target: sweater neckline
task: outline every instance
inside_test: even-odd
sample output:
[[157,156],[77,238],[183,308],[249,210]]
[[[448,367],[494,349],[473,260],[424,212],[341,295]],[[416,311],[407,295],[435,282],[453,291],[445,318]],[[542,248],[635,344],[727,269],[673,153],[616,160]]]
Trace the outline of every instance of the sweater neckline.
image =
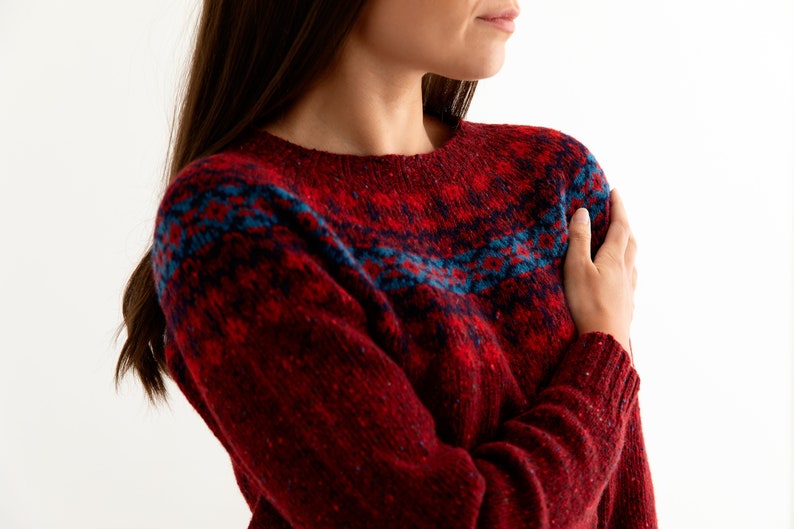
[[452,134],[442,145],[429,152],[409,155],[397,154],[369,155],[361,155],[349,153],[339,153],[306,147],[271,133],[263,129],[258,129],[252,139],[254,144],[265,144],[283,151],[290,151],[302,157],[320,157],[339,162],[368,163],[400,159],[405,162],[421,162],[430,161],[434,158],[443,156],[446,151],[455,149],[456,144],[460,142],[468,125],[464,120],[456,117],[456,121],[452,126]]
[[453,126],[452,134],[445,143],[430,152],[411,155],[394,154],[376,155],[362,155],[324,151],[299,145],[261,129],[254,132],[239,148],[261,157],[284,173],[293,173],[302,180],[320,178],[323,173],[333,172],[335,185],[357,187],[368,186],[399,191],[408,191],[437,186],[440,176],[447,184],[466,171],[460,171],[482,146],[472,137],[475,128],[472,123],[459,119]]

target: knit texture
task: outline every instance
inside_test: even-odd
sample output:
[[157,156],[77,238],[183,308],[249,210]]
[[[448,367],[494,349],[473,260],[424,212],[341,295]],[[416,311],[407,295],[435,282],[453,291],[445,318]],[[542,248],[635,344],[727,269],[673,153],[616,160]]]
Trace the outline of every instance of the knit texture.
[[653,493],[641,429],[637,396],[639,380],[627,353],[609,334],[591,333],[578,337],[564,298],[562,274],[570,215],[579,207],[589,208],[593,222],[595,252],[608,227],[608,186],[596,161],[578,141],[550,129],[462,122],[446,145],[425,155],[363,157],[306,149],[261,131],[227,150],[187,166],[167,190],[157,217],[153,256],[156,289],[167,320],[166,359],[174,380],[229,453],[239,486],[253,512],[250,528],[656,528]]

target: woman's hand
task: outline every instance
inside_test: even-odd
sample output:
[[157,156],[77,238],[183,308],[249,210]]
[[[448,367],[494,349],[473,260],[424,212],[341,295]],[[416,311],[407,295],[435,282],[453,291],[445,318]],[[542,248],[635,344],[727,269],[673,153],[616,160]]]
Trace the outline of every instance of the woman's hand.
[[635,261],[637,245],[629,225],[626,212],[617,191],[612,190],[610,198],[611,220],[605,240],[595,257],[591,261],[591,226],[587,209],[581,208],[575,212],[569,225],[569,246],[564,265],[564,283],[565,293],[577,330],[579,334],[598,331],[610,334],[630,353],[629,336],[634,307],[634,294],[637,276]]

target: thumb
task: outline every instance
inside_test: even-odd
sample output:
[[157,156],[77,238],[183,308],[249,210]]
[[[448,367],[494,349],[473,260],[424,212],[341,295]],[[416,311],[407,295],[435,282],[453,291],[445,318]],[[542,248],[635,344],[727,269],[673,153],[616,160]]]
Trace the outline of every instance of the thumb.
[[588,210],[584,208],[580,208],[574,214],[571,219],[569,226],[569,246],[566,261],[590,262],[591,258],[591,230],[590,219]]

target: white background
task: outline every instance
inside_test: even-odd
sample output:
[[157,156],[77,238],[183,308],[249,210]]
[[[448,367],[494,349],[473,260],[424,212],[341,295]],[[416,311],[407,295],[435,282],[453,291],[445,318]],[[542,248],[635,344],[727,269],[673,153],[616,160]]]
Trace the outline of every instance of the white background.
[[[470,116],[471,120],[538,124],[564,130],[588,145],[624,196],[640,243],[640,278],[633,341],[642,383],[641,400],[662,528],[791,528],[792,524],[792,225],[794,122],[792,3],[779,0],[554,0],[525,1],[502,74],[480,85]],[[123,285],[145,247],[155,213],[177,81],[189,46],[193,0],[83,1],[3,0],[0,4],[0,465],[0,528],[244,528],[250,518],[222,448],[176,390],[169,408],[149,409],[135,383],[115,394],[111,376],[119,347],[113,343]]]

